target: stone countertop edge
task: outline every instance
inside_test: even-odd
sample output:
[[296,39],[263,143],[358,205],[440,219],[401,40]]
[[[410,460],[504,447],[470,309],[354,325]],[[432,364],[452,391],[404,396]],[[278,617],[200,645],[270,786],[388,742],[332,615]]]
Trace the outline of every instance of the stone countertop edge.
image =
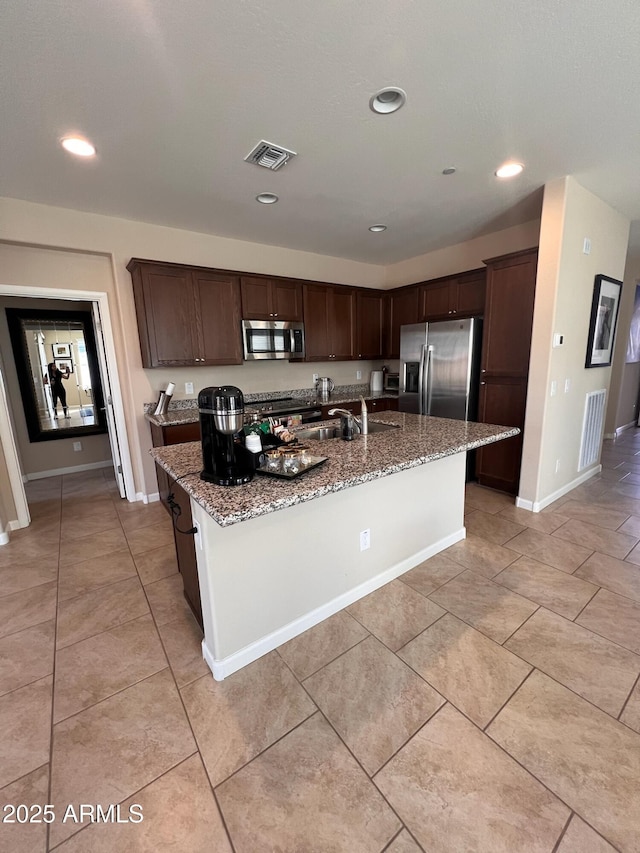
[[174,481],[179,480],[182,487],[220,526],[225,527],[296,505],[348,488],[462,452],[475,449],[519,434],[519,428],[476,423],[394,412],[377,413],[371,420],[396,424],[401,428],[361,436],[350,442],[335,439],[311,444],[315,455],[328,457],[325,463],[290,481],[257,474],[249,484],[235,487],[223,487],[200,480],[202,460],[200,441],[152,448],[150,454]]
[[[200,419],[196,399],[171,401],[169,411],[164,415],[154,415],[149,409],[153,409],[155,404],[144,404],[147,409],[144,414],[145,420],[157,426],[164,427],[195,423]],[[311,396],[302,397],[295,397],[292,401],[292,407],[297,399],[301,401],[300,410],[303,411],[315,406],[339,405],[343,403],[358,401],[360,396],[357,392],[346,392],[332,395],[329,400],[320,400]],[[398,399],[398,392],[380,392],[362,391],[362,395],[366,400],[391,399]],[[256,411],[250,400],[245,402],[245,413],[250,415]],[[278,392],[283,396],[288,396],[291,392]]]

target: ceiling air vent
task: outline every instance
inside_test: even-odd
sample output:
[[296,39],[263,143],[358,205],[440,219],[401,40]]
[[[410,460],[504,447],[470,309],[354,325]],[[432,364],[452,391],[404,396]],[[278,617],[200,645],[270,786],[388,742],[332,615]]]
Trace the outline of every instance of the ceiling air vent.
[[277,170],[291,159],[296,156],[296,152],[287,149],[263,140],[261,140],[244,159],[248,162],[273,170]]

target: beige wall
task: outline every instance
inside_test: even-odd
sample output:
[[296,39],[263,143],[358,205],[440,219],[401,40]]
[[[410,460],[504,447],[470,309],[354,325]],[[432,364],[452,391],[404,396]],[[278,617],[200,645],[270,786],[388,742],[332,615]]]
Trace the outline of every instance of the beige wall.
[[[543,503],[578,478],[578,463],[586,392],[609,387],[612,368],[584,368],[594,280],[599,272],[620,280],[623,276],[629,231],[629,221],[583,187],[574,178],[568,177],[550,183],[545,189],[541,229],[523,457],[520,498],[535,504]],[[553,332],[564,334],[564,346],[552,348]],[[591,238],[591,254],[583,254],[584,237]],[[553,381],[558,384],[555,396],[549,395]],[[565,380],[571,385],[565,394]]]
[[[81,436],[82,451],[73,451],[73,443],[79,438],[62,438],[51,441],[30,442],[21,397],[21,391],[9,336],[5,308],[38,308],[68,310],[90,309],[88,303],[58,300],[21,298],[0,296],[0,352],[5,369],[5,376],[8,398],[23,475],[33,475],[58,469],[111,461],[111,453],[107,434]],[[30,248],[26,249],[0,244],[0,268],[3,274],[12,274],[12,283],[27,284],[20,281],[16,269],[11,269],[19,258],[24,258],[26,270],[32,265],[34,254],[38,261],[47,264],[47,281],[56,281],[55,264],[64,264],[63,253],[44,252]],[[68,402],[72,402],[71,391]]]
[[9,522],[16,520],[17,514],[10,486],[9,477],[3,449],[0,445],[0,539],[7,530]]
[[626,354],[631,318],[633,314],[636,286],[640,281],[640,253],[635,252],[628,254],[625,268],[623,289],[611,381],[605,429],[605,433],[612,437],[618,429],[638,420],[638,401],[640,386],[640,362],[626,364]]

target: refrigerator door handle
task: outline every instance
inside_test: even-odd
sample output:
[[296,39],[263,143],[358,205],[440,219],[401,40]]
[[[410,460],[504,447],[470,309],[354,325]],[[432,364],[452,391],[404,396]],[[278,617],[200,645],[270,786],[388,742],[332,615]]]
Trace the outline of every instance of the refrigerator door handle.
[[429,345],[426,349],[425,385],[425,395],[426,397],[425,414],[429,415],[431,414],[433,382],[432,381],[432,372],[433,364],[432,362],[434,347]]
[[418,414],[422,415],[426,414],[426,389],[425,385],[426,379],[426,353],[427,347],[423,344],[421,347],[418,380]]

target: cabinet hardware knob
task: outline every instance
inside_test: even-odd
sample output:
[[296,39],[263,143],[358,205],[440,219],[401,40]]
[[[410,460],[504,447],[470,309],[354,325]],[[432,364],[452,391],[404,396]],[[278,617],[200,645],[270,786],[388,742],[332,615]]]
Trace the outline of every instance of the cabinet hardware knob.
[[481,381],[480,385],[486,385],[486,382],[485,381]]
[[481,369],[481,371],[483,374],[486,373],[486,369]]

